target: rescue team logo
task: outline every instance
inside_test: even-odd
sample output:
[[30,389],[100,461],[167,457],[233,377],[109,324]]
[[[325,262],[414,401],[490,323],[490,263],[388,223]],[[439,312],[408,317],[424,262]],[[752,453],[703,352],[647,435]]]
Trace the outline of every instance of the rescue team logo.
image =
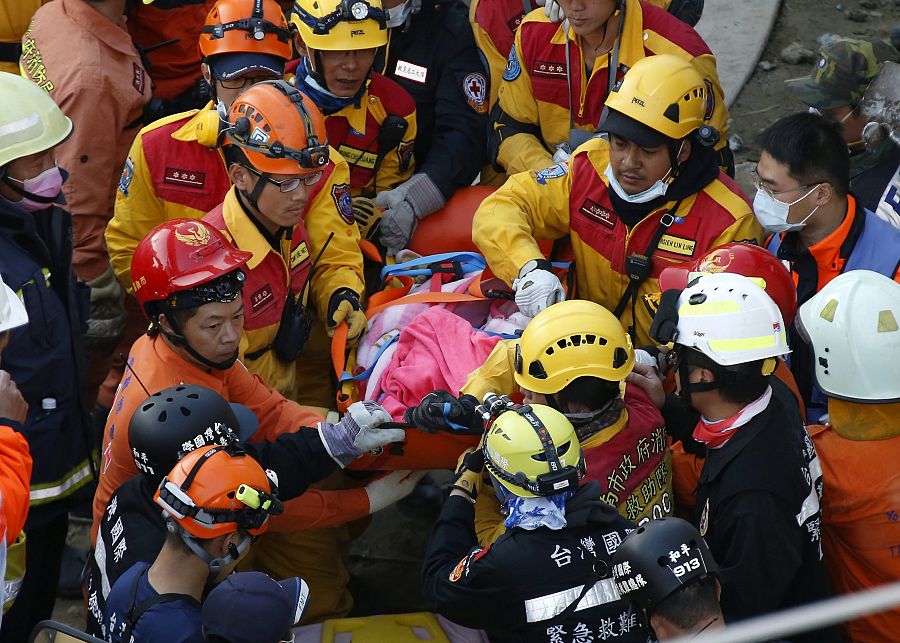
[[145,80],[146,78],[144,69],[134,61],[133,66],[133,86],[139,94],[143,95],[146,83]]
[[200,189],[204,188],[205,182],[205,173],[171,167],[167,167],[164,174],[163,183],[168,184]]
[[549,61],[545,61],[537,60],[531,70],[532,77],[539,77],[557,79],[566,79],[567,76],[565,63]]
[[535,178],[538,183],[544,186],[548,180],[559,178],[566,175],[568,171],[568,163],[563,162],[541,170],[535,173]]
[[617,221],[617,216],[612,212],[591,199],[585,199],[578,211],[590,219],[599,223],[611,229],[614,229]]
[[396,150],[399,160],[399,170],[402,172],[406,172],[409,168],[413,157],[414,149],[414,140],[403,141],[398,145]]
[[512,81],[519,77],[521,71],[521,67],[515,47],[511,48],[507,62],[506,68],[503,75],[503,80],[508,81]]
[[337,210],[341,217],[347,224],[351,224],[355,223],[353,212],[352,198],[350,192],[350,186],[346,183],[340,183],[333,186],[331,192],[332,197],[336,206]]
[[[194,247],[202,246],[207,244],[211,238],[211,234],[208,227],[198,222],[185,226],[183,233],[176,229],[175,232],[175,238],[185,244]],[[194,225],[193,230],[188,226]]]
[[477,113],[482,114],[487,113],[487,81],[484,75],[480,73],[470,73],[463,79],[463,89],[468,103]]
[[118,184],[118,189],[123,195],[127,197],[129,193],[129,188],[134,176],[134,166],[132,158],[129,156],[126,160]]
[[395,74],[400,77],[422,84],[426,82],[428,70],[427,68],[410,62],[398,59],[395,69]]
[[485,555],[490,550],[490,544],[487,548],[476,547],[462,559],[459,562],[449,575],[450,582],[456,582],[465,575],[467,575],[471,564],[475,562]]
[[676,254],[687,256],[692,256],[695,250],[696,242],[697,241],[666,234],[661,237],[658,245],[659,249]]
[[274,295],[273,291],[270,285],[266,284],[250,296],[251,311],[255,313],[265,307],[273,301]]
[[725,272],[734,260],[734,254],[731,250],[725,249],[716,249],[705,257],[699,265],[697,272],[712,273],[721,273]]

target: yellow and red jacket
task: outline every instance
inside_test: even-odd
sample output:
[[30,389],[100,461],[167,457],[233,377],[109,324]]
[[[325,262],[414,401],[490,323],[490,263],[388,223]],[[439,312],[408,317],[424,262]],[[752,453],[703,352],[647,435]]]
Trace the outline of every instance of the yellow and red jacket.
[[[568,36],[561,25],[549,22],[541,8],[528,14],[519,26],[499,91],[499,103],[503,115],[494,114],[491,125],[495,148],[499,137],[496,162],[510,174],[528,170],[538,170],[552,164],[552,155],[557,145],[570,139],[570,102],[575,129],[594,131],[598,125],[609,87],[609,55],[600,55],[595,60],[590,75],[586,77],[580,40],[570,29]],[[728,111],[717,74],[715,57],[696,31],[662,9],[633,0],[626,0],[626,16],[620,41],[619,64],[616,74],[619,79],[640,59],[657,54],[673,54],[692,62],[709,87],[706,118],[721,134],[719,149],[727,144]],[[568,41],[571,63],[571,89],[567,80],[566,46]]]
[[[581,445],[585,455],[588,479],[599,482],[604,500],[617,508],[621,515],[637,523],[673,514],[672,468],[662,416],[645,392],[636,385],[624,389],[625,407],[617,420],[584,440]],[[461,392],[482,399],[485,393],[511,394],[518,390],[514,377],[514,362],[518,340],[504,340],[497,344],[482,367],[470,374]],[[481,546],[486,547],[506,531],[498,502],[493,493],[479,493],[475,510],[475,530]]]
[[224,202],[209,212],[203,219],[220,229],[238,248],[253,255],[249,261],[243,290],[244,312],[244,353],[249,368],[269,385],[290,399],[299,399],[299,386],[310,384],[298,381],[297,364],[281,362],[269,347],[278,331],[289,288],[295,298],[300,294],[309,274],[312,261],[324,247],[330,233],[335,233],[321,255],[310,283],[310,305],[314,304],[322,324],[327,318],[329,299],[336,290],[346,287],[362,296],[364,289],[362,256],[359,247],[359,231],[351,214],[343,218],[341,199],[348,196],[348,171],[345,161],[331,148],[332,165],[310,194],[308,209],[303,219],[292,231],[290,239],[280,237],[280,249],[276,251],[250,218],[239,201],[234,186],[227,192]]
[[168,220],[179,218],[200,218],[221,203],[230,186],[224,159],[218,149],[206,147],[197,141],[197,124],[213,106],[210,102],[203,110],[193,110],[163,118],[143,128],[133,142],[118,184],[114,214],[106,228],[105,236],[111,264],[123,287],[131,292],[131,258],[138,243],[154,227]]
[[[414,170],[414,143],[417,131],[415,103],[407,91],[394,81],[373,71],[367,90],[362,97],[360,109],[351,104],[325,118],[328,141],[346,160],[350,170],[351,195],[373,197],[379,192],[391,189],[410,178]],[[378,163],[379,137],[385,119],[390,115],[402,118],[406,124],[406,129],[397,145],[386,151]],[[375,174],[376,162],[378,166],[377,178]]]
[[[613,311],[627,288],[626,257],[632,254],[644,254],[660,224],[660,219],[677,204],[668,201],[629,229],[614,212],[604,171],[609,164],[608,144],[603,139],[593,139],[580,147],[569,163],[559,164],[535,173],[521,173],[510,177],[504,185],[486,198],[473,219],[472,236],[495,275],[511,283],[526,262],[543,258],[536,239],[560,239],[569,234],[575,257],[576,292],[568,295],[594,301]],[[699,191],[683,199],[673,215],[674,221],[661,238],[652,256],[652,273],[638,288],[635,309],[636,346],[652,343],[648,334],[653,312],[642,297],[659,291],[658,278],[663,267],[703,255],[710,249],[731,241],[749,240],[758,243],[763,233],[748,203],[733,180],[720,171],[719,176]],[[632,308],[629,304],[619,318],[627,329],[632,323]]]
[[[487,61],[490,73],[490,105],[493,106],[496,102],[500,84],[514,40],[516,31],[526,14],[526,5],[529,11],[536,9],[537,5],[531,0],[491,0],[487,2],[471,0],[469,18],[477,46]],[[647,3],[667,9],[672,0],[646,0]]]
[[[862,404],[831,398],[827,404],[831,425],[808,427],[821,465],[825,490],[822,500],[822,543],[824,559],[837,593],[851,593],[873,588],[900,580],[900,510],[897,505],[900,497],[900,474],[896,463],[900,460],[900,404]],[[895,609],[850,621],[844,625],[850,640],[864,643],[894,640],[900,627],[900,611]]]

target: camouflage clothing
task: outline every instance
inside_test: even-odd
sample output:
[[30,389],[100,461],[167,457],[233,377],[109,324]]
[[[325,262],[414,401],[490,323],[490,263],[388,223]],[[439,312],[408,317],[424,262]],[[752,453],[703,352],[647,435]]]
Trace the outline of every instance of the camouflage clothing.
[[884,62],[889,61],[897,62],[900,57],[900,52],[886,42],[875,38],[839,38],[820,49],[820,58],[810,75],[802,78],[786,81],[786,86],[801,102],[820,110],[830,109],[849,105],[855,107],[862,97],[868,84],[877,74]]

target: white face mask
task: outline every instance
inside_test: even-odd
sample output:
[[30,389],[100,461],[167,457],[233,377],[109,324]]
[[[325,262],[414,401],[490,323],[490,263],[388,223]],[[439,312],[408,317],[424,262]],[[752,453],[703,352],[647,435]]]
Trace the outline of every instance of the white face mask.
[[790,208],[804,199],[817,189],[821,184],[816,184],[808,192],[793,202],[787,203],[778,200],[762,189],[758,188],[753,204],[753,209],[759,223],[768,231],[773,233],[790,232],[802,229],[811,216],[819,209],[817,205],[802,221],[795,223],[787,223]]
[[610,165],[605,169],[605,174],[613,191],[623,200],[629,203],[646,203],[665,195],[670,184],[666,181],[671,173],[671,169],[662,179],[658,180],[649,188],[636,194],[631,195],[627,193],[618,181]]
[[412,4],[410,0],[407,0],[406,2],[391,8],[385,10],[386,16],[386,26],[388,29],[401,26],[407,19],[411,12],[412,8]]

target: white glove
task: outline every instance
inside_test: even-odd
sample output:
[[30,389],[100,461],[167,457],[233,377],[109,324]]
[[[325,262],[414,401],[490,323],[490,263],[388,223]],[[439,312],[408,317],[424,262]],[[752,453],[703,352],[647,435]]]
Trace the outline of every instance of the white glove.
[[385,247],[389,255],[394,255],[408,245],[418,221],[443,207],[446,201],[440,190],[426,174],[413,174],[410,179],[391,190],[387,190],[378,194],[375,201],[378,207],[384,208],[379,234],[381,242]]
[[387,474],[369,483],[365,488],[369,501],[369,513],[373,514],[408,496],[413,491],[420,480],[426,475],[427,471],[423,470],[418,471],[398,470]]
[[369,401],[355,402],[350,406],[347,413],[341,421],[335,424],[325,422],[319,423],[319,435],[329,455],[344,468],[353,460],[374,449],[395,442],[399,442],[405,440],[405,431],[401,429],[379,429],[380,425],[392,421],[390,414],[377,403]]
[[560,281],[554,273],[545,269],[536,268],[515,280],[512,285],[515,292],[515,301],[522,313],[527,316],[532,318],[546,308],[564,299],[565,295]]
[[545,15],[552,23],[557,23],[566,18],[565,14],[562,8],[556,0],[536,0],[536,6],[543,6]]

